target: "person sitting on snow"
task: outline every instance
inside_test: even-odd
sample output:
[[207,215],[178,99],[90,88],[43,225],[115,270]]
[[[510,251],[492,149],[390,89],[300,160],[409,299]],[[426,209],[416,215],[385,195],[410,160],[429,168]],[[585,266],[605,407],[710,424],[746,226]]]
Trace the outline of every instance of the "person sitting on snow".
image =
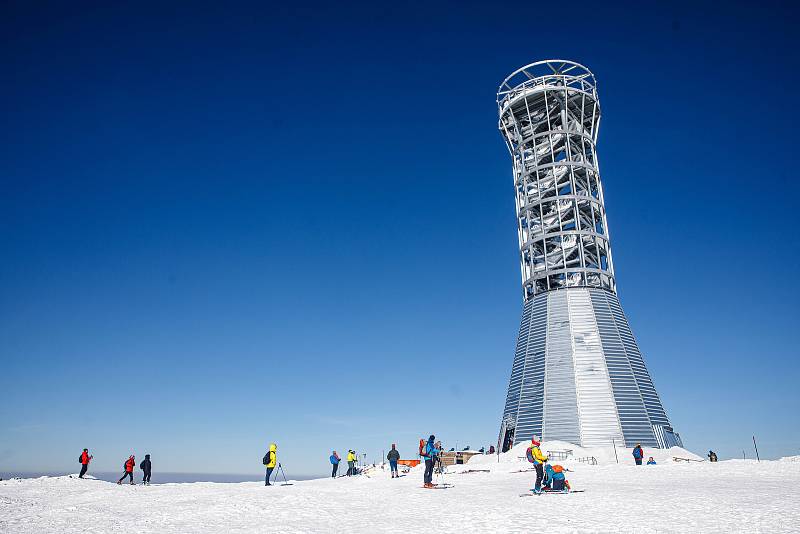
[[647,465],[656,465],[656,462],[652,456],[650,457],[649,458],[647,462]]
[[533,463],[536,470],[536,480],[534,489],[532,491],[535,493],[541,493],[541,483],[544,477],[543,466],[549,458],[540,451],[540,442],[538,436],[533,436],[530,447],[526,450],[526,455],[529,462]]
[[566,480],[563,466],[556,464],[555,465],[547,464],[545,466],[545,478],[543,484],[543,491],[562,491],[567,492],[570,488],[569,482]]

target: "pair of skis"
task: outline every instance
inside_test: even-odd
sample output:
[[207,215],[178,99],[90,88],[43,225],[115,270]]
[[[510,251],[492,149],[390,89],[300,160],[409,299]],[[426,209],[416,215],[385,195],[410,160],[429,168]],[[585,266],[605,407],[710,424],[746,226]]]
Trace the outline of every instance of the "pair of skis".
[[520,494],[520,497],[525,497],[538,496],[546,494],[563,494],[580,493],[586,490],[580,490],[558,491],[543,491],[539,493],[536,493],[531,490],[530,492],[524,494]]
[[455,486],[452,484],[446,483],[442,483],[440,484],[434,484],[431,486],[424,486],[421,488],[426,489],[449,489]]

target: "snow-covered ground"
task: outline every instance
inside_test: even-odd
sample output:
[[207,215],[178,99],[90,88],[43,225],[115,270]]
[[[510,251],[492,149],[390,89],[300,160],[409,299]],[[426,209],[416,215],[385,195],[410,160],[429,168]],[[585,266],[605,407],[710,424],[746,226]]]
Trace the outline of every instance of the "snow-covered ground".
[[391,480],[386,472],[375,468],[368,477],[310,480],[287,486],[264,487],[261,483],[199,483],[132,486],[65,477],[0,481],[0,533],[134,532],[186,533],[193,532],[492,532],[733,532],[799,532],[800,524],[800,462],[739,460],[716,462],[674,462],[671,457],[698,458],[679,448],[652,454],[659,465],[634,467],[629,450],[617,449],[621,464],[615,464],[613,450],[583,450],[563,444],[545,443],[542,450],[573,448],[577,457],[583,454],[597,457],[600,465],[592,466],[574,460],[558,461],[573,471],[567,474],[572,486],[584,493],[519,497],[533,485],[534,473],[517,471],[531,468],[522,458],[525,446],[519,446],[504,456],[479,456],[463,466],[453,466],[444,479],[455,486],[444,490],[421,489],[422,473],[418,467],[402,478]]

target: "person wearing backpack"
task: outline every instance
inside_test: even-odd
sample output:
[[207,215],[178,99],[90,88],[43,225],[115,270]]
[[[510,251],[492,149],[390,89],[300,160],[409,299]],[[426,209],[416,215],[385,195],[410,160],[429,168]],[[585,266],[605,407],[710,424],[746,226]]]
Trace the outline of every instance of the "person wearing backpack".
[[400,458],[400,455],[396,448],[396,444],[392,444],[391,449],[387,455],[387,460],[389,461],[391,474],[391,478],[399,478],[398,469],[398,462]]
[[149,486],[151,477],[151,465],[150,454],[146,454],[144,460],[140,463],[139,467],[143,472],[143,476],[142,483]]
[[341,459],[336,451],[334,450],[329,458],[332,465],[332,478],[336,478],[339,462],[340,464]]
[[270,482],[270,478],[273,471],[277,463],[276,453],[277,447],[275,443],[271,443],[268,451],[265,455],[263,459],[263,463],[266,469],[265,486],[271,486]]
[[643,456],[644,456],[643,450],[641,446],[638,442],[636,446],[633,450],[632,454],[634,458],[636,466],[641,465],[642,465]]
[[433,488],[434,486],[432,482],[434,468],[436,464],[436,459],[441,451],[435,445],[435,436],[431,435],[420,454],[425,460],[424,483],[424,488]]
[[533,463],[536,471],[536,478],[535,485],[532,491],[537,494],[542,493],[541,485],[544,478],[544,465],[549,458],[540,451],[540,442],[538,436],[533,436],[530,447],[526,450],[526,456],[529,462]]
[[134,476],[133,472],[135,467],[135,456],[132,454],[124,464],[124,472],[122,476],[118,481],[117,484],[121,484],[126,477],[130,477],[130,484],[134,486]]
[[89,454],[88,449],[85,448],[79,457],[79,461],[82,465],[80,473],[78,478],[83,478],[86,473],[88,469],[88,466],[93,457],[93,456]]

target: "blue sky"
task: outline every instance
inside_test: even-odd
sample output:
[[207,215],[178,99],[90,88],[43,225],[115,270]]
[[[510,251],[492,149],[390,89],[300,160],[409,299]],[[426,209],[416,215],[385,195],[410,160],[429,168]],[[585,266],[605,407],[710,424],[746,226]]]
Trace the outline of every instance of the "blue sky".
[[799,81],[791,7],[779,4],[630,4],[613,7],[574,3],[575,14],[562,24],[540,4],[445,4],[276,7],[256,4],[19,4],[0,7],[3,118],[0,143],[0,362],[0,471],[74,470],[79,449],[91,447],[99,470],[116,470],[128,453],[151,453],[162,471],[257,473],[266,444],[277,441],[282,463],[296,474],[324,473],[330,449],[356,448],[374,458],[393,441],[410,457],[418,437],[435,432],[448,446],[487,445],[496,439],[521,308],[510,160],[496,127],[495,90],[506,75],[529,61],[554,57],[573,59],[590,67],[598,78],[603,117],[598,148],[620,297],[669,415],[690,450],[716,449],[722,457],[751,455],[753,433],[764,457],[798,454],[798,258],[794,91]]

